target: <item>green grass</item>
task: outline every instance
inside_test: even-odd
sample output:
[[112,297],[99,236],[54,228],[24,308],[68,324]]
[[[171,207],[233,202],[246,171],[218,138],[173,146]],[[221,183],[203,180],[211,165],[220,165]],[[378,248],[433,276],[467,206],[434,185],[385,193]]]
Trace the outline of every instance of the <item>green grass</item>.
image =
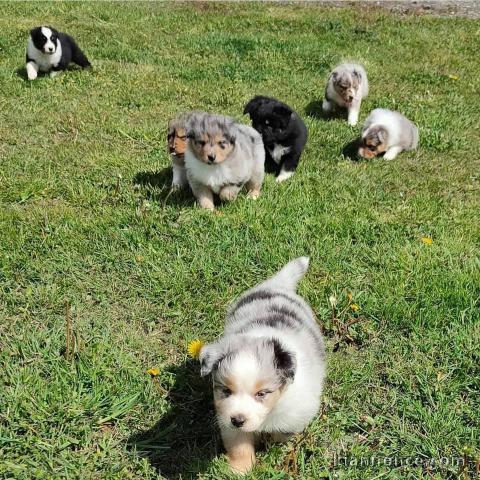
[[[193,478],[230,478],[214,426],[209,380],[199,378],[196,365],[186,360],[186,343],[196,337],[209,340],[220,334],[227,305],[244,290],[265,278],[297,254],[311,256],[311,269],[299,289],[315,310],[326,335],[329,365],[322,412],[300,439],[261,451],[252,478],[420,479],[475,478],[473,462],[480,459],[480,307],[479,146],[478,114],[480,110],[479,23],[471,20],[397,17],[375,9],[329,9],[312,6],[263,4],[57,3],[3,3],[0,21],[0,478],[37,479],[106,479]],[[281,186],[268,176],[260,199],[254,203],[243,195],[215,216],[196,208],[189,193],[169,193],[165,139],[166,121],[178,111],[200,109],[230,114],[242,120],[242,107],[254,93],[279,97],[303,114],[311,135],[297,175]],[[326,121],[315,115],[329,68],[345,57],[365,63],[372,89],[362,108],[361,122],[373,107],[398,108],[419,125],[421,139],[419,152],[403,154],[394,161],[353,162],[339,153],[359,132],[340,119]],[[47,23],[74,34],[94,64],[92,72],[71,71],[57,78],[25,82],[22,71],[28,28]],[[335,455],[353,457],[465,457],[470,463],[469,471],[450,466],[392,468],[380,465],[361,467],[334,464]],[[73,354],[66,355],[66,302],[71,306]],[[337,296],[339,314],[333,319],[328,297]],[[361,309],[355,315],[348,306],[348,292]],[[145,370],[157,366],[162,373],[153,380]],[[358,320],[344,336],[341,329],[356,315]],[[422,244],[423,236],[432,236],[433,245]]]

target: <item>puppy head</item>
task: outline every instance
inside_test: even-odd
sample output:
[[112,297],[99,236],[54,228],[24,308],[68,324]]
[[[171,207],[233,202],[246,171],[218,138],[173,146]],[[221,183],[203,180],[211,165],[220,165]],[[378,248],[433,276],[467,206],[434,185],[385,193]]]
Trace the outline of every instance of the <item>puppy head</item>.
[[219,115],[205,114],[194,114],[187,123],[187,130],[188,146],[195,155],[198,160],[210,165],[222,163],[227,159],[234,149],[235,145],[235,127],[233,119]]
[[57,49],[58,33],[56,30],[50,27],[43,26],[41,27],[37,27],[31,30],[30,34],[34,45],[36,48],[46,54],[51,55],[55,53]]
[[333,86],[335,90],[342,99],[347,105],[351,105],[352,101],[356,96],[359,89],[362,77],[361,73],[357,70],[344,70],[340,69],[339,71],[334,71],[332,75],[332,80]]
[[282,141],[288,134],[288,129],[292,116],[293,111],[287,106],[276,100],[265,97],[254,97],[245,107],[244,112],[249,114],[254,128],[261,134],[265,144],[269,144]]
[[358,152],[359,155],[364,158],[369,159],[379,155],[385,152],[388,148],[387,143],[388,137],[388,133],[384,127],[380,126],[374,126],[367,129],[362,135],[361,143]]
[[255,339],[237,334],[234,338],[224,338],[216,343],[203,346],[200,356],[201,368],[201,376],[212,373],[213,377],[214,399],[218,420],[223,428],[235,429],[247,432],[252,432],[258,430],[283,394],[287,385],[293,381],[295,375],[296,365],[295,356],[291,353],[276,339]]
[[178,158],[183,158],[186,149],[187,135],[185,121],[182,121],[182,118],[171,119],[168,126],[167,141],[169,154]]

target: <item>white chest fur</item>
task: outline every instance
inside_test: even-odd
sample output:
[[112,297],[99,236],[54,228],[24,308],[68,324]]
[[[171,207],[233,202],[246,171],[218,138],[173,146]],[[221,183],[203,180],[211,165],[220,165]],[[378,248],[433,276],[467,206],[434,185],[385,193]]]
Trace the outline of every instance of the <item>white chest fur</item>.
[[292,147],[286,147],[282,145],[278,144],[274,144],[274,145],[273,149],[269,148],[269,152],[273,160],[278,164],[281,162],[282,157],[286,154],[290,152],[291,148]]
[[34,61],[38,66],[40,71],[45,72],[49,71],[60,63],[62,55],[62,49],[60,41],[57,38],[57,47],[55,53],[50,55],[46,54],[39,50],[35,47],[31,38],[31,36],[28,41],[27,48],[27,53],[28,57]]
[[248,165],[229,162],[230,158],[220,164],[210,165],[206,164],[198,160],[188,148],[185,154],[185,167],[187,171],[187,175],[189,179],[209,187],[214,193],[218,194],[221,188],[227,184],[241,184],[246,182],[249,178]]

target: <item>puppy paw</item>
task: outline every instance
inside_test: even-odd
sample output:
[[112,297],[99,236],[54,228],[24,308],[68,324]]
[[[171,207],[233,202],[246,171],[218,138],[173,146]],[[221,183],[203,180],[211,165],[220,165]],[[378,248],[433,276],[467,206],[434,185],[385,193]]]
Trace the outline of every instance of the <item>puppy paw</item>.
[[254,200],[258,199],[260,195],[260,190],[251,190],[247,193],[247,197]]
[[238,192],[236,189],[232,189],[227,187],[222,189],[219,193],[219,198],[223,201],[234,201],[237,196]]
[[212,212],[215,210],[214,205],[212,201],[208,199],[202,199],[200,200],[199,201],[199,206],[203,209],[204,209],[208,210]]
[[26,68],[27,74],[27,79],[31,81],[36,79],[38,75],[37,71],[31,64],[27,64]]
[[236,473],[242,475],[246,474],[252,469],[254,464],[254,460],[249,455],[244,457],[240,457],[234,458],[230,457],[228,458],[229,464],[232,470]]
[[281,171],[276,180],[277,183],[280,183],[286,180],[291,177],[294,173],[293,171]]
[[49,76],[51,77],[49,78],[54,78],[60,74],[60,72],[58,71],[51,71]]

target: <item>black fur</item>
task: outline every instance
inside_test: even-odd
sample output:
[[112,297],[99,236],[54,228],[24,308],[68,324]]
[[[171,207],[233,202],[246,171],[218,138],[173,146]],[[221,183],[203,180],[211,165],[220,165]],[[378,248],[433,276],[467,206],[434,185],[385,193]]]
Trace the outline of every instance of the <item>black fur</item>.
[[[76,64],[83,68],[91,67],[91,64],[83,52],[78,46],[73,38],[66,33],[60,32],[49,26],[48,27],[52,32],[51,41],[57,45],[58,45],[57,40],[60,42],[62,50],[62,55],[60,61],[57,65],[52,66],[52,70],[57,71],[65,70],[71,62]],[[44,53],[44,46],[47,40],[40,29],[43,27],[36,27],[30,31],[33,43],[36,48]],[[29,58],[27,53],[26,61],[28,62],[33,60]]]
[[289,352],[285,350],[278,340],[272,339],[274,354],[275,358],[274,359],[275,366],[280,372],[282,376],[285,380],[293,380],[295,374],[296,366],[295,357]]
[[[305,147],[308,135],[306,125],[296,112],[292,110],[289,106],[278,100],[273,98],[261,96],[256,96],[247,103],[244,109],[244,114],[249,114],[252,121],[252,126],[261,134],[265,146],[266,160],[266,170],[278,174],[282,168],[287,171],[295,171],[299,162],[300,157]],[[285,147],[290,147],[290,151],[282,156],[278,164],[273,159],[270,153],[276,143]],[[268,120],[269,124],[264,123]]]

